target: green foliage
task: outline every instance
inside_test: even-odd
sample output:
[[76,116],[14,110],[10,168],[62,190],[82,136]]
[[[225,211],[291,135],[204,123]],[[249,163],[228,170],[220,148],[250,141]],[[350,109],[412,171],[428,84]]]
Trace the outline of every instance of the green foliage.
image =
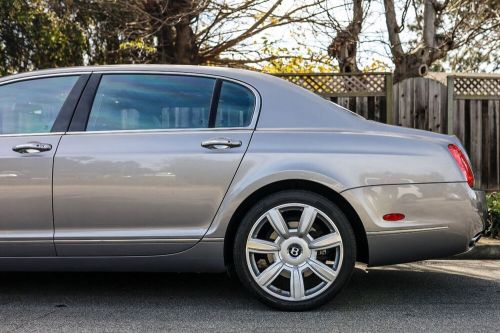
[[325,57],[320,60],[311,60],[306,58],[302,56],[295,56],[287,58],[277,56],[276,58],[268,61],[260,70],[266,73],[311,73],[309,72],[321,73],[338,72],[338,66],[333,65],[331,58]]
[[82,51],[86,46],[87,42],[80,27],[65,16],[58,16],[52,11],[47,10],[47,0],[26,1],[22,0],[2,0],[0,4],[0,76],[16,72],[42,68],[78,65],[83,65],[83,55]]
[[157,51],[155,47],[147,43],[143,40],[134,40],[120,43],[119,48],[119,54],[122,59],[125,59],[121,62],[133,63],[137,63],[146,62],[150,59],[154,59]]
[[488,218],[486,227],[485,234],[494,238],[500,236],[500,193],[496,192],[487,195],[488,211]]
[[[339,67],[327,53],[316,52],[309,48],[297,48],[275,47],[268,41],[267,37],[262,37],[263,42],[263,46],[261,50],[261,57],[268,60],[258,69],[266,73],[325,73],[340,72]],[[388,65],[381,61],[374,59],[371,64],[360,69],[364,72],[383,71],[389,71]],[[295,54],[292,56],[289,54]]]
[[[339,66],[326,51],[311,50],[311,28],[315,36],[320,33],[326,33],[330,39],[341,28],[332,17],[322,18],[327,1],[284,1],[282,5],[275,1],[249,0],[232,1],[224,0],[185,0],[181,1],[146,0],[0,0],[0,76],[17,72],[46,68],[81,65],[95,65],[125,63],[155,63],[204,64],[258,68],[268,72],[339,72]],[[497,0],[471,1],[448,0],[437,17],[438,24],[436,38],[439,47],[449,49],[451,53],[447,56],[442,55],[432,61],[432,70],[443,70],[442,64],[448,64],[455,70],[481,69],[484,64],[498,70],[499,38]],[[397,2],[415,7],[415,17],[407,22],[401,21],[401,29],[408,27],[412,33],[407,44],[412,49],[418,47],[422,36],[424,16],[422,0]],[[292,33],[301,47],[286,47],[287,43],[274,28],[290,25]],[[382,61],[375,60],[359,70],[366,71],[387,71],[390,67]],[[352,4],[346,2],[344,8],[348,10]],[[327,30],[333,25],[334,31]]]

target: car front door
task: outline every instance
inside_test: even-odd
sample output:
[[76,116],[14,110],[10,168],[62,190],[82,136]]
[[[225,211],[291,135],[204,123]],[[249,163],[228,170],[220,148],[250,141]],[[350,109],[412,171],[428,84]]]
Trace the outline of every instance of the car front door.
[[63,131],[67,125],[76,105],[77,98],[87,78],[79,75],[67,76],[23,79],[23,81],[8,81],[0,85],[0,257],[17,257],[34,256],[41,257],[54,256],[52,198],[52,178],[53,158]]
[[211,223],[249,144],[255,123],[256,95],[249,88],[234,82],[208,77],[181,75],[103,73],[92,77],[78,107],[69,132],[62,138],[55,158],[54,175],[54,210],[55,240],[58,256],[112,256],[169,254],[187,249],[201,239]]

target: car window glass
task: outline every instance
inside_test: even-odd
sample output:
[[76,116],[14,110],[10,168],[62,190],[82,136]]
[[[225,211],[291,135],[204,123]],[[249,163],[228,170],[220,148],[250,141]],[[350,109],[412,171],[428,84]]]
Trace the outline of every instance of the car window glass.
[[87,125],[87,131],[128,130],[167,129],[178,128],[207,128],[215,79],[191,76],[133,74],[115,74],[113,75],[103,75],[96,94]]
[[65,76],[63,77],[57,77],[34,79],[12,83],[0,86],[0,134],[15,134],[46,133],[50,132],[60,110],[79,76]]
[[241,85],[226,81],[225,80],[222,84],[216,117],[215,127],[246,127],[250,124],[255,105],[255,98],[253,93],[248,89]]

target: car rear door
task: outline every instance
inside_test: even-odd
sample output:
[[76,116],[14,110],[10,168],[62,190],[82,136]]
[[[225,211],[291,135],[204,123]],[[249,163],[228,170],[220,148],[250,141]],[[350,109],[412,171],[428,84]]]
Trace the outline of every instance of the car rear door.
[[89,75],[71,75],[44,77],[35,77],[9,81],[0,85],[0,257],[17,257],[36,256],[41,257],[54,256],[52,200],[52,178],[53,158],[62,134],[66,130],[80,93]]
[[247,86],[226,80],[195,75],[131,73],[102,73],[93,75],[78,107],[68,133],[62,137],[55,159],[54,174],[54,210],[55,240],[58,256],[100,256],[155,255],[174,253],[187,249],[200,240],[210,225],[248,146],[256,120],[257,95]]

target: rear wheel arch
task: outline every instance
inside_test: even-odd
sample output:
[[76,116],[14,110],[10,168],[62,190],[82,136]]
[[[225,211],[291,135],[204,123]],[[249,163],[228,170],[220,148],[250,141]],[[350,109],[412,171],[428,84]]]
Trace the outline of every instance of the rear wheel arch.
[[357,261],[367,263],[369,258],[368,246],[366,232],[359,216],[349,202],[337,192],[322,184],[308,180],[293,179],[291,180],[283,180],[268,184],[255,191],[242,202],[233,214],[227,227],[224,239],[224,261],[230,273],[232,273],[233,257],[233,245],[239,224],[241,220],[253,205],[263,198],[273,193],[288,190],[304,190],[313,192],[323,196],[337,205],[347,217],[354,231],[356,240],[357,250]]

